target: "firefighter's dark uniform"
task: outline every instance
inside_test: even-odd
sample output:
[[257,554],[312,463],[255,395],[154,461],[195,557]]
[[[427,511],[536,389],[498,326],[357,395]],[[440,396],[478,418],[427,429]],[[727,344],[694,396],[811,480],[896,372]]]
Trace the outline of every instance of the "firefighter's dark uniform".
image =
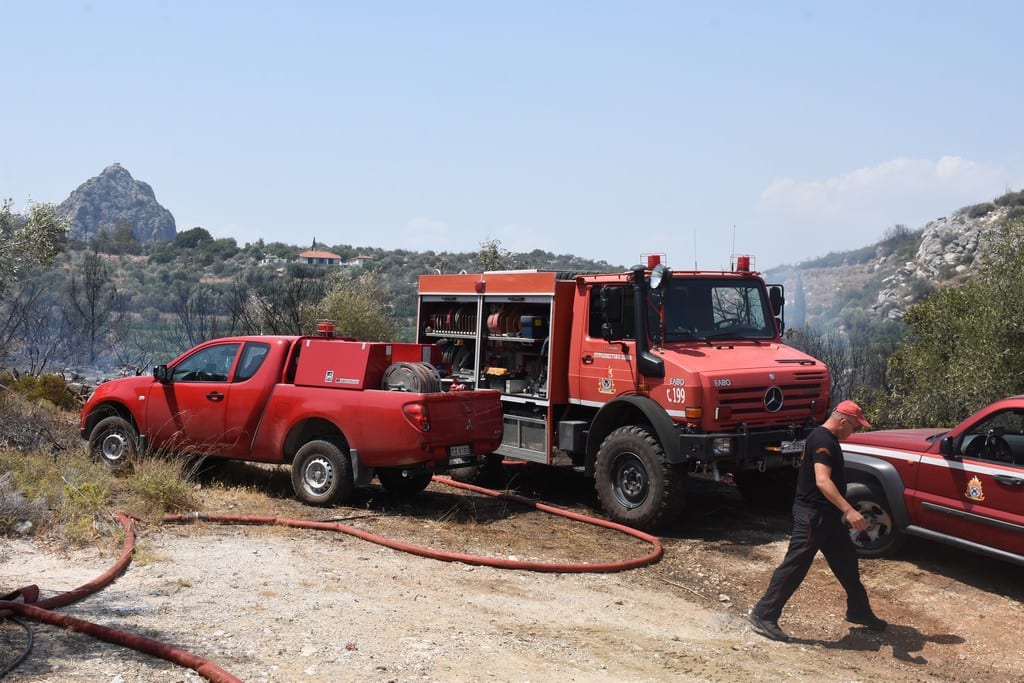
[[843,454],[836,435],[820,425],[812,431],[807,438],[798,476],[796,497],[793,508],[794,525],[788,550],[780,566],[775,570],[765,594],[752,610],[752,615],[763,620],[777,622],[784,606],[804,579],[818,550],[821,550],[831,569],[847,593],[847,617],[859,617],[873,615],[866,591],[860,579],[857,554],[840,510],[826,499],[815,483],[814,463],[823,463],[831,467],[831,479],[841,494],[846,490]]

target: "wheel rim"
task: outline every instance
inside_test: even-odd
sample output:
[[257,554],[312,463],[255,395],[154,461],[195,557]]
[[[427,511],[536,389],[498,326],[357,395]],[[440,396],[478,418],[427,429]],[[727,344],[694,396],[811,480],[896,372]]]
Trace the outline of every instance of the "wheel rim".
[[302,480],[304,487],[314,495],[322,495],[331,489],[335,475],[333,465],[326,457],[318,456],[309,460],[304,466]]
[[105,436],[101,444],[100,451],[103,459],[109,462],[118,462],[124,458],[128,449],[127,437],[122,433],[114,432]]
[[850,530],[850,536],[856,546],[869,549],[881,546],[888,542],[893,526],[891,515],[884,507],[875,502],[869,501],[859,501],[856,506],[857,511],[861,513],[868,525],[864,531]]
[[620,456],[616,459],[613,472],[613,490],[615,497],[619,504],[628,509],[634,509],[640,506],[647,499],[650,483],[649,476],[646,468],[636,454],[628,453]]

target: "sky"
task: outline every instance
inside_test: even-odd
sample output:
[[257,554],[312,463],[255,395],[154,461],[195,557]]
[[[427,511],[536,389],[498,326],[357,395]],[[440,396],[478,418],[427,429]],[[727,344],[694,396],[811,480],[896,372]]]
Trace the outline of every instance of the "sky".
[[770,2],[608,1],[310,1],[0,0],[0,194],[22,212],[32,202],[60,203],[78,186],[116,162],[154,189],[157,201],[174,215],[179,233],[197,226],[242,245],[257,241],[473,253],[492,239],[511,252],[551,251],[629,266],[656,252],[672,267],[728,268],[734,254],[750,255],[760,270],[874,244],[897,223],[916,230],[934,219],[1024,186],[1020,29],[1024,22],[1024,3],[1013,1]]

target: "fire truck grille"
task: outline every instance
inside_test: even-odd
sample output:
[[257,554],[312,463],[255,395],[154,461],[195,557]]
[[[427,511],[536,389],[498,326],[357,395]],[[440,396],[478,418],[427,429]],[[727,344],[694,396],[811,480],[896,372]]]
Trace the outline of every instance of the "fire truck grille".
[[827,373],[822,372],[797,373],[790,381],[763,385],[739,387],[725,387],[717,389],[718,428],[725,429],[744,423],[750,428],[782,426],[805,421],[812,416],[812,406],[820,411],[822,402],[826,402]]

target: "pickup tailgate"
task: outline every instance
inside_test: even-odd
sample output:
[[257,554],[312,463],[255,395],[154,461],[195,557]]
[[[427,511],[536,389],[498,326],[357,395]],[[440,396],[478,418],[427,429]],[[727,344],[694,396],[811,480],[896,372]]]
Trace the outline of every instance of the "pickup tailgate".
[[424,434],[429,450],[433,453],[436,462],[447,459],[454,465],[464,458],[480,454],[490,453],[497,449],[502,440],[503,418],[499,392],[488,390],[463,392],[459,391],[427,394],[423,396],[429,415],[430,429]]

